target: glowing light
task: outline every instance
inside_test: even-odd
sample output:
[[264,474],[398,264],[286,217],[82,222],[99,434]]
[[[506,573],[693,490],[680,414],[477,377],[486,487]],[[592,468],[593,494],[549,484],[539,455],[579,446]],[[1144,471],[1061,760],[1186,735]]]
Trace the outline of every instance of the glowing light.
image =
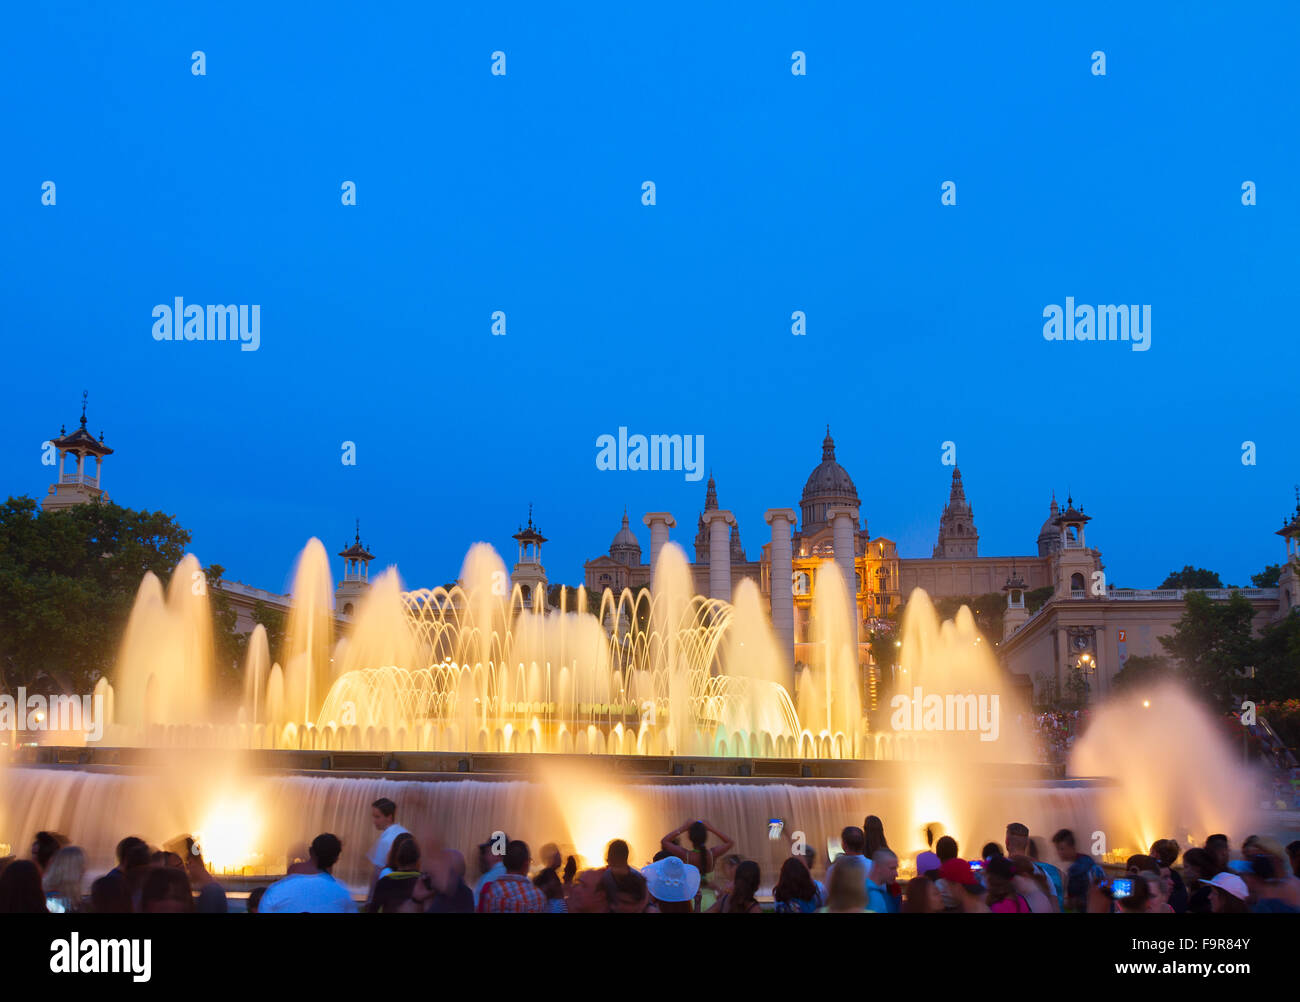
[[202,824],[193,836],[209,869],[222,873],[236,873],[247,867],[262,866],[262,857],[256,848],[262,833],[261,815],[252,797],[245,796],[241,798],[219,798],[209,809]]

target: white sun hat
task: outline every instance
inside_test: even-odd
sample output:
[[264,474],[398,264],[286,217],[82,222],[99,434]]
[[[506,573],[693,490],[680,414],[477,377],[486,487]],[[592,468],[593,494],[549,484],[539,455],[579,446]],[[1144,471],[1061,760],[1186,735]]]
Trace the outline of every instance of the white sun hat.
[[1249,895],[1249,891],[1244,881],[1237,875],[1225,871],[1218,874],[1213,878],[1203,882],[1221,890],[1240,900],[1246,900]]
[[699,889],[701,878],[699,870],[693,865],[687,863],[678,857],[671,855],[646,866],[641,871],[646,880],[649,892],[656,900],[673,903],[689,901],[694,898]]

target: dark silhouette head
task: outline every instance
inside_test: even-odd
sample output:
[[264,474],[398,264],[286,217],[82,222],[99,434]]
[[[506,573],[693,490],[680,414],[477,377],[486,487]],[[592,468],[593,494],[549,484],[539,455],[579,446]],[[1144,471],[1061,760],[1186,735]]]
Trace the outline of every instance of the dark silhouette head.
[[41,882],[41,875],[36,863],[28,860],[15,860],[7,866],[0,876],[0,913],[12,914],[17,913],[46,913],[47,909]]
[[32,858],[42,873],[47,868],[51,859],[67,841],[53,832],[41,831],[35,835],[32,847]]
[[627,866],[630,853],[629,845],[623,839],[615,839],[608,844],[606,856],[606,862],[611,866],[622,867]]
[[508,873],[526,875],[531,861],[531,853],[528,844],[521,840],[515,840],[508,843],[503,863]]
[[311,844],[309,851],[311,858],[322,872],[330,872],[341,854],[342,846],[341,842],[334,834],[324,833],[317,836]]

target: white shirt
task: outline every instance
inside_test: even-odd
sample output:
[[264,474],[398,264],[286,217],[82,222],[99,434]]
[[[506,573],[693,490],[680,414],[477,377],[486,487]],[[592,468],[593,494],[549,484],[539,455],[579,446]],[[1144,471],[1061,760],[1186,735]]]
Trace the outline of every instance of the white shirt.
[[383,868],[387,866],[388,857],[393,841],[401,834],[408,833],[405,828],[394,822],[381,832],[370,852],[368,858],[376,867]]
[[347,889],[327,873],[314,874],[296,874],[290,875],[270,885],[264,894],[258,907],[259,913],[353,913],[357,911],[357,907]]

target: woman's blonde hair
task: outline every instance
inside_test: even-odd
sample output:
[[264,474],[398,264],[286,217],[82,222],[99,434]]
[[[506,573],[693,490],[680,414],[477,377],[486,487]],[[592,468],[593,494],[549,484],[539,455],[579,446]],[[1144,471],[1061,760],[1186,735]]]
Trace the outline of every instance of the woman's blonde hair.
[[867,871],[861,857],[842,855],[835,860],[830,870],[826,909],[832,912],[861,911],[865,910],[867,903],[866,882]]
[[43,888],[47,894],[55,894],[65,898],[73,905],[79,904],[83,896],[83,887],[86,868],[86,859],[83,850],[76,846],[64,846],[52,858],[43,876]]

